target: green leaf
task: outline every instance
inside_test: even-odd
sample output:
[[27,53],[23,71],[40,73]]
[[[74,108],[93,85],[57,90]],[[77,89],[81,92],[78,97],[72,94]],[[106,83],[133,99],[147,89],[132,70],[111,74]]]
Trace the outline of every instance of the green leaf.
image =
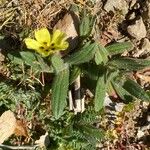
[[104,135],[104,131],[96,128],[90,125],[85,125],[87,124],[79,125],[80,124],[76,125],[80,128],[80,132],[83,134],[87,141],[88,141],[92,144],[97,142],[99,140],[103,139]]
[[84,63],[86,64],[82,64],[80,67],[83,73],[84,75],[85,73],[85,77],[86,76],[93,80],[98,80],[99,76],[100,68],[100,66],[95,65],[97,64],[89,63]]
[[20,54],[22,58],[25,62],[27,65],[33,66],[35,62],[37,62],[36,58],[34,54],[34,53],[27,51],[23,51],[21,52],[20,53]]
[[33,70],[37,70],[41,72],[53,72],[53,68],[49,67],[48,65],[40,55],[32,53],[33,52],[27,51],[24,51],[20,52],[20,54],[22,58],[22,61],[23,59],[25,64],[30,66],[33,67]]
[[58,73],[55,77],[52,85],[52,112],[55,118],[58,119],[63,115],[64,108],[66,107],[66,102],[67,94],[69,83],[69,70],[67,69],[59,72]]
[[70,84],[72,84],[81,72],[81,69],[79,67],[75,66],[73,66],[71,70],[70,77]]
[[114,89],[120,97],[121,99],[126,101],[129,102],[133,100],[133,96],[123,88],[120,84],[116,83],[113,81],[112,84]]
[[53,73],[53,68],[47,64],[44,60],[40,55],[36,55],[37,60],[41,69],[40,71],[42,72],[46,72]]
[[113,69],[109,69],[108,67],[107,71],[107,75],[106,73],[107,77],[107,82],[109,82],[113,80],[119,73],[119,70]]
[[107,63],[108,59],[108,53],[106,49],[102,46],[99,44],[97,44],[97,46],[95,56],[95,61],[97,65],[101,64],[103,62],[105,65]]
[[22,65],[24,62],[20,55],[19,54],[14,52],[15,53],[8,53],[7,57],[8,55],[8,57],[11,61],[11,63],[18,65]]
[[103,62],[101,54],[100,53],[98,49],[95,54],[95,63],[98,65],[102,63]]
[[130,51],[133,47],[133,44],[130,42],[124,42],[120,43],[116,43],[108,46],[106,48],[109,54],[112,55],[120,54],[126,51]]
[[129,58],[123,57],[125,58],[116,58],[110,61],[109,61],[107,65],[110,66],[112,66],[119,69],[130,71],[134,71],[144,69],[146,67],[150,66],[150,60],[146,59],[139,59]]
[[149,101],[150,101],[150,98],[144,90],[145,89],[142,89],[140,85],[134,81],[130,79],[127,79],[124,83],[123,88],[129,93],[135,97],[142,100]]
[[77,52],[74,53],[65,59],[66,62],[70,65],[74,65],[81,64],[87,62],[89,62],[92,58],[93,60],[96,48],[96,44],[95,43],[91,44],[87,43],[86,45]]
[[103,73],[99,78],[97,82],[95,93],[95,97],[94,102],[95,111],[100,111],[103,107],[104,100],[106,95],[106,87],[105,74]]
[[91,15],[86,13],[88,12],[85,10],[84,9],[83,15],[81,19],[81,22],[79,28],[80,33],[80,37],[85,37],[89,36],[93,28],[93,25],[95,21],[95,16],[89,16]]
[[68,68],[67,64],[64,64],[63,59],[59,56],[61,55],[56,54],[52,56],[51,61],[53,67],[56,72],[57,73],[61,71],[66,69],[67,68]]

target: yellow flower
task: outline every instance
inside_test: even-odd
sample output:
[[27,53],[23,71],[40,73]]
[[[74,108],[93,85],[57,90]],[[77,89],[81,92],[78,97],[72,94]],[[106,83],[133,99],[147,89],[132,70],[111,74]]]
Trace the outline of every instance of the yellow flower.
[[59,30],[57,30],[53,31],[53,32],[52,36],[46,28],[42,28],[42,29],[35,31],[35,40],[30,38],[26,38],[25,41],[25,43],[28,49],[32,49],[39,53],[44,57],[46,57],[56,52],[57,51],[59,51],[67,49],[69,45],[65,38],[65,34]]

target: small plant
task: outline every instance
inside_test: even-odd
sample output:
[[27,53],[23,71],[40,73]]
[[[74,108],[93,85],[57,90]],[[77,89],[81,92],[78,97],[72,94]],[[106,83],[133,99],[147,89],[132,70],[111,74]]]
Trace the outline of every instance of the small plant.
[[[51,35],[46,27],[35,31],[35,40],[26,37],[24,41],[27,47],[15,52],[8,52],[7,57],[11,67],[11,77],[0,83],[0,93],[1,107],[2,105],[14,111],[18,102],[23,102],[27,108],[27,112],[31,111],[26,118],[31,119],[32,113],[36,112],[44,125],[44,129],[49,132],[50,142],[50,147],[54,149],[67,150],[73,150],[85,149],[94,150],[98,142],[104,137],[104,133],[101,129],[97,129],[94,125],[97,121],[96,119],[100,114],[104,107],[104,101],[107,93],[111,93],[111,91],[115,91],[120,98],[127,103],[135,99],[149,101],[150,98],[146,91],[137,83],[132,79],[129,73],[150,66],[150,60],[145,59],[145,60],[120,56],[123,52],[132,50],[133,45],[129,42],[117,43],[104,47],[99,43],[89,39],[95,19],[95,18],[84,12],[81,22],[80,21],[79,43],[74,51],[68,51],[69,43],[68,43],[64,33],[59,30],[54,30]],[[84,89],[84,93],[88,88],[95,97],[87,98],[85,113],[81,111],[76,114],[72,113],[75,111],[76,105],[70,101],[71,98],[75,99],[75,97],[70,98],[68,93],[74,91],[74,85],[78,76],[81,87]],[[49,94],[50,111],[48,115],[46,111],[47,107],[43,108],[40,105],[44,99],[46,99]],[[78,99],[80,102],[82,99],[82,95],[80,92]],[[67,54],[63,55],[61,53],[67,49]],[[72,109],[69,110],[69,105],[72,105]]]

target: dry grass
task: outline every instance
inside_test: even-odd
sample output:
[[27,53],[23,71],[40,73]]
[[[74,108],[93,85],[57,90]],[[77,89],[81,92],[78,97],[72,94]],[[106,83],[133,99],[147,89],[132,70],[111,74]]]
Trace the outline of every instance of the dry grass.
[[94,12],[93,9],[96,9],[90,0],[86,1],[82,0],[29,0],[3,0],[0,4],[1,4],[0,9],[0,30],[10,33],[11,32],[20,32],[23,28],[27,28],[34,29],[42,27],[47,27],[50,29],[54,26],[57,21],[64,15],[71,6],[72,4],[76,4],[81,8],[85,7],[91,11],[92,12]]
[[68,9],[73,2],[72,0],[63,0],[59,1],[55,0],[51,1],[41,0],[30,0],[32,1],[24,0],[25,1],[17,0],[10,0],[2,3],[2,4],[0,7],[0,29],[6,30],[7,28],[7,31],[18,31],[23,28],[27,27],[34,28],[47,27],[51,28],[51,23],[56,16],[61,12]]

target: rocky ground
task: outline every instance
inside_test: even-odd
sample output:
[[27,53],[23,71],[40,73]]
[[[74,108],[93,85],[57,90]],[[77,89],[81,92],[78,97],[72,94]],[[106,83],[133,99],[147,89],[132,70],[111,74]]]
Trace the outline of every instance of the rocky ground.
[[[66,14],[71,7],[78,5],[80,9],[85,7],[91,14],[96,15],[96,20],[94,28],[95,34],[94,38],[98,41],[104,46],[114,42],[119,42],[130,41],[133,43],[134,47],[131,52],[122,54],[122,55],[127,56],[139,58],[150,58],[150,0],[81,0],[59,0],[61,1],[53,0],[54,1],[48,0],[23,0],[0,0],[0,39],[5,35],[8,37],[9,45],[0,44],[0,50],[3,51],[8,45],[14,51],[19,43],[17,43],[18,35],[20,39],[30,29],[34,29],[42,27],[47,27],[51,29],[55,26],[56,22]],[[108,130],[108,136],[106,137],[106,141],[98,145],[98,149],[106,150],[110,149],[115,150],[148,150],[150,146],[150,106],[148,102],[135,101],[134,104],[129,104],[127,105],[119,101],[113,101],[109,99],[106,102],[107,111],[105,116],[100,124],[104,129]],[[137,81],[140,85],[148,91],[150,88],[150,67],[143,70],[138,71],[133,73],[136,77]],[[4,62],[4,56],[0,53],[0,75],[7,78],[9,75],[9,71],[6,66]],[[67,25],[67,19],[66,22]]]

